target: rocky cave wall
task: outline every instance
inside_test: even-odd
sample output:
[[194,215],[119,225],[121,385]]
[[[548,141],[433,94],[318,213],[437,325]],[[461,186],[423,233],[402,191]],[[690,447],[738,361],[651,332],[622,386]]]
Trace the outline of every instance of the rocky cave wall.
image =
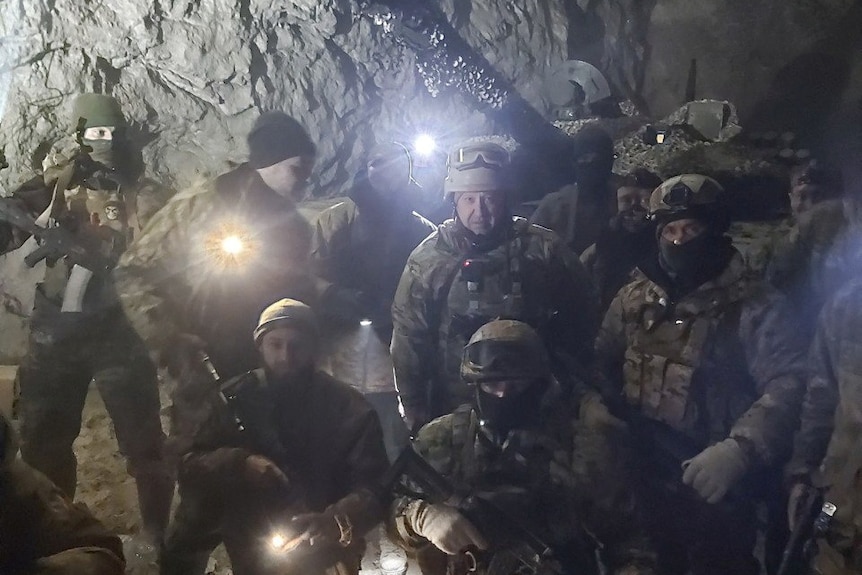
[[[16,0],[0,0],[0,145],[12,166],[0,174],[0,193],[6,194],[32,173],[52,144],[70,132],[68,113],[74,94],[84,91],[108,92],[119,99],[131,120],[133,137],[141,144],[149,174],[178,188],[245,158],[245,135],[260,110],[279,108],[301,119],[319,144],[319,163],[310,189],[318,196],[343,194],[362,157],[377,140],[410,138],[419,131],[430,131],[450,142],[458,137],[496,130],[494,118],[476,110],[468,99],[456,94],[429,95],[415,69],[415,53],[397,44],[362,13],[356,0]],[[465,41],[483,56],[540,114],[549,112],[543,96],[543,75],[568,56],[589,60],[605,73],[618,97],[634,102],[642,114],[663,117],[690,97],[728,99],[737,105],[742,126],[760,129],[795,129],[815,146],[850,149],[845,142],[859,138],[862,85],[862,3],[852,0],[450,0],[422,0],[437,6]],[[0,359],[17,357],[23,348],[22,332],[37,271],[23,269],[20,253],[1,260]]]

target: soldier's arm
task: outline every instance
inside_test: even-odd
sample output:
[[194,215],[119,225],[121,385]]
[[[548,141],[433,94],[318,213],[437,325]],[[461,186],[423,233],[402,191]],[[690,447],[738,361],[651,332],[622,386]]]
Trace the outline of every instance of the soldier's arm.
[[830,348],[835,336],[833,319],[845,317],[844,314],[857,314],[856,310],[844,309],[834,301],[824,307],[809,357],[810,375],[802,408],[800,428],[795,436],[793,454],[786,470],[786,474],[790,480],[808,481],[812,472],[818,468],[826,452],[833,431],[835,413],[839,400],[839,388],[837,378],[834,372]]
[[[35,177],[20,186],[10,197],[0,198],[0,202],[9,203],[26,213],[35,220],[40,215],[47,209],[52,200],[53,190],[44,183],[41,177]],[[0,254],[12,251],[22,246],[30,236],[29,233],[13,226],[0,218]]]
[[555,217],[558,205],[554,198],[559,194],[551,192],[542,199],[530,218],[530,223],[535,224],[550,229],[559,233],[559,230],[554,230]]
[[624,293],[622,289],[612,301],[600,327],[594,346],[594,361],[592,373],[592,379],[605,401],[612,405],[621,399],[623,380],[622,371],[627,344],[625,331],[623,303]]
[[808,218],[801,218],[788,234],[776,241],[770,258],[766,267],[766,277],[770,284],[785,293],[790,289],[808,273],[808,260],[811,250],[808,241],[810,222]]
[[[121,575],[124,571],[123,551],[121,541],[92,516],[85,506],[70,502],[55,485],[43,475],[18,459],[4,467],[0,481],[4,487],[4,519],[12,519],[19,529],[22,544],[20,551],[34,554],[30,559],[32,567],[24,572],[25,575],[37,575],[72,572],[73,567],[81,568],[77,572]],[[59,571],[59,566],[70,571]]]
[[350,226],[350,221],[342,204],[337,204],[320,213],[312,225],[314,229],[311,244],[311,261],[316,274],[327,281],[338,283],[340,269],[339,262],[343,261],[344,251],[347,246]]
[[801,405],[805,391],[806,367],[806,348],[798,328],[793,320],[785,299],[772,291],[751,298],[743,304],[739,320],[739,335],[750,373],[757,386],[759,397],[743,415],[734,423],[730,435],[744,446],[753,463],[767,465],[779,462],[789,455],[793,434],[798,424]]
[[385,518],[385,502],[377,497],[377,483],[389,467],[384,445],[381,425],[377,414],[368,405],[354,407],[345,418],[354,420],[343,431],[351,437],[351,444],[345,458],[345,482],[349,494],[330,506],[330,511],[335,514],[348,516],[352,525],[355,537],[364,534]]
[[412,255],[406,265],[397,288],[392,307],[393,332],[391,346],[391,353],[394,369],[395,381],[400,400],[405,409],[427,409],[427,389],[435,362],[436,334],[434,330],[432,316],[433,294],[431,289],[423,283],[422,270]]
[[159,350],[176,335],[188,329],[183,324],[183,307],[189,296],[189,288],[185,279],[200,262],[192,261],[192,248],[200,241],[195,232],[206,229],[214,211],[213,194],[200,194],[192,196],[175,197],[153,216],[141,235],[122,256],[113,273],[120,302],[131,324],[152,351]]
[[155,182],[147,180],[143,184],[138,191],[136,198],[137,206],[137,215],[143,229],[145,228],[154,215],[165,206],[174,193],[170,188],[161,185]]

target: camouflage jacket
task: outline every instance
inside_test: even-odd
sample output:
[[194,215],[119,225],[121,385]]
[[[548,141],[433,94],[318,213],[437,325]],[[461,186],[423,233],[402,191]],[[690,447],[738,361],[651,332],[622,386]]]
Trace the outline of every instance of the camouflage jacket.
[[848,261],[854,258],[853,252],[858,250],[848,233],[841,200],[828,200],[818,204],[811,210],[801,215],[788,234],[776,244],[766,270],[768,281],[788,296],[800,315],[800,324],[804,327],[809,338],[813,337],[820,308],[853,274]]
[[665,425],[683,441],[699,450],[728,437],[737,438],[748,450],[753,463],[763,465],[779,463],[789,454],[791,438],[797,423],[806,374],[805,347],[783,299],[765,284],[750,277],[739,253],[735,253],[722,274],[674,302],[667,289],[649,277],[661,277],[653,267],[641,266],[633,281],[621,290],[610,306],[596,341],[596,363],[610,389],[605,390],[612,402],[621,401],[642,418]]
[[[557,233],[563,241],[575,254],[579,255],[597,240],[601,231],[607,227],[612,211],[610,207],[583,201],[576,184],[571,184],[545,196],[530,219],[531,223],[547,228]],[[615,197],[616,188],[609,184],[609,197]]]
[[[137,238],[152,216],[167,202],[171,191],[144,177],[124,184],[119,177],[115,180],[92,178],[85,181],[87,156],[79,154],[69,159],[60,158],[60,163],[48,166],[43,176],[36,177],[20,186],[11,196],[0,201],[11,203],[45,227],[60,226],[70,231],[81,245],[109,261],[117,261],[133,240]],[[73,265],[64,258],[46,265],[44,279],[37,287],[34,316],[35,323],[56,321],[64,302]],[[78,314],[79,320],[108,310],[119,309],[109,276],[95,275],[86,285],[82,304],[83,314]],[[0,252],[4,253],[22,247],[29,237],[28,233],[16,228],[5,222],[0,222]]]
[[[370,404],[351,387],[320,372],[301,376],[286,388],[276,388],[270,385],[263,370],[258,368],[222,384],[232,397],[229,408],[220,400],[211,381],[187,379],[174,395],[174,425],[172,450],[180,456],[179,483],[186,492],[217,505],[229,500],[237,501],[237,494],[250,488],[243,480],[244,461],[251,455],[261,455],[275,462],[291,480],[291,497],[302,509],[318,512],[331,506],[350,517],[357,537],[380,521],[383,510],[375,495],[378,480],[388,468],[379,419]],[[239,431],[233,417],[238,417],[246,429]]]
[[[595,573],[593,547],[601,546],[603,562],[614,572],[627,566],[637,566],[648,572],[654,558],[646,539],[639,530],[635,503],[629,483],[627,449],[623,438],[577,423],[558,395],[550,394],[545,400],[541,429],[513,431],[502,450],[486,439],[474,410],[466,405],[423,426],[414,442],[413,448],[454,486],[458,494],[478,496],[493,503],[552,548],[565,573]],[[438,566],[442,554],[413,532],[405,518],[405,512],[413,497],[404,495],[393,502],[389,518],[390,531],[402,546],[420,552],[421,564]],[[485,535],[494,547],[494,530],[506,526],[484,525]]]
[[862,565],[862,495],[862,439],[859,432],[862,427],[862,360],[862,280],[856,276],[825,305],[820,318],[810,358],[811,372],[802,412],[801,425],[795,439],[793,456],[786,472],[793,480],[807,479],[824,490],[826,500],[836,505],[837,510],[833,518],[829,540],[834,549],[846,557],[854,567],[846,572],[858,572]]
[[16,457],[17,450],[9,423],[0,415],[0,509],[0,573],[28,575],[49,575],[57,573],[91,573],[97,575],[123,575],[125,566],[121,541],[93,517],[83,504],[74,504],[46,477]]
[[132,325],[151,349],[159,350],[177,333],[192,333],[202,337],[208,345],[211,358],[223,377],[231,377],[255,367],[258,358],[252,339],[236,334],[251,334],[261,310],[278,299],[292,297],[314,305],[323,288],[310,273],[309,255],[311,228],[290,199],[283,198],[267,187],[253,169],[243,165],[233,171],[179,193],[155,215],[143,234],[123,256],[114,272],[116,286],[122,305]]
[[370,326],[331,321],[324,326],[323,349],[320,366],[334,376],[353,385],[364,392],[394,392],[393,370],[389,352],[392,331],[391,308],[397,284],[409,255],[418,244],[437,228],[432,223],[414,212],[386,213],[383,206],[372,205],[370,201],[360,201],[361,195],[354,194],[358,199],[347,199],[321,212],[314,223],[311,257],[317,275],[337,286],[361,292],[362,315],[374,323]]
[[436,392],[442,392],[451,408],[470,397],[459,376],[462,349],[471,335],[484,323],[498,317],[517,319],[530,323],[553,345],[579,357],[587,350],[595,330],[598,303],[591,283],[582,265],[554,233],[515,217],[507,237],[490,251],[476,251],[454,220],[446,221],[411,253],[399,283],[392,308],[394,328],[391,347],[396,382],[402,403],[406,406],[428,406],[428,395],[432,381]]

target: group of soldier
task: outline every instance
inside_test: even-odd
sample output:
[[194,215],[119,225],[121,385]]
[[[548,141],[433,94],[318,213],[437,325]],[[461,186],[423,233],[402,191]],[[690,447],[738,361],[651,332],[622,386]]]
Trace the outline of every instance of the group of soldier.
[[[812,514],[802,512],[813,491],[824,496],[812,541],[792,560],[797,573],[846,575],[862,573],[861,476],[862,310],[862,186],[813,161],[791,172],[792,233],[777,243],[765,275],[750,268],[729,238],[729,204],[724,188],[713,178],[687,173],[663,181],[645,169],[613,175],[613,141],[600,128],[586,127],[571,142],[576,182],[544,198],[529,220],[517,216],[509,149],[489,138],[474,138],[450,149],[443,189],[453,217],[437,226],[413,211],[420,197],[409,148],[391,141],[373,148],[346,198],[308,222],[296,209],[315,164],[316,146],[300,123],[281,112],[263,112],[248,135],[248,163],[175,194],[142,176],[119,104],[109,96],[84,93],[73,102],[71,146],[0,205],[0,248],[10,252],[35,236],[45,262],[45,278],[36,288],[28,352],[20,368],[19,433],[0,421],[0,573],[122,573],[122,546],[74,498],[77,476],[73,449],[90,381],[95,380],[136,483],[145,539],[158,548],[162,574],[202,575],[212,550],[223,542],[235,573],[358,573],[366,536],[379,522],[427,575],[574,573],[740,575],[761,573],[754,547],[766,508],[766,571],[776,574],[789,533]],[[422,456],[435,480],[419,481],[397,455],[404,451]],[[166,438],[160,420],[159,380],[168,389],[170,430]]]

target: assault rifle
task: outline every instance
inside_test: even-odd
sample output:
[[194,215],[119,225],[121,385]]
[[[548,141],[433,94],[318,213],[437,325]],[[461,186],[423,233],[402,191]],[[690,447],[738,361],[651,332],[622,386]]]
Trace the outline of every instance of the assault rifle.
[[565,575],[562,566],[555,560],[552,548],[530,530],[492,502],[474,494],[463,495],[443,476],[439,473],[409,445],[403,451],[384,477],[382,499],[400,488],[402,478],[407,478],[420,489],[421,493],[408,493],[433,503],[444,504],[457,508],[492,543],[488,551],[469,550],[465,553],[472,563],[473,570],[479,570],[491,575]]
[[808,486],[803,495],[797,513],[795,527],[792,532],[783,552],[780,566],[777,575],[801,575],[807,572],[807,565],[811,551],[809,547],[816,533],[815,523],[823,505],[823,498],[817,489]]

